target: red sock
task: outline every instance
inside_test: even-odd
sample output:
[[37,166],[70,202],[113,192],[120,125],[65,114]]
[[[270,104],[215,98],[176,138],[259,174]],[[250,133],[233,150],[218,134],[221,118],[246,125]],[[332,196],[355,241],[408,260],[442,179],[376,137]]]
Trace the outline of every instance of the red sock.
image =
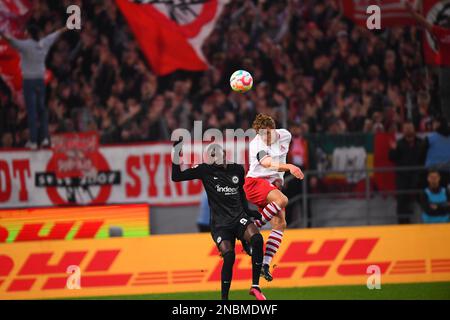
[[270,221],[271,221],[274,216],[278,215],[281,210],[281,209],[275,202],[271,202],[265,207],[261,210],[260,211],[260,212],[262,216],[261,225],[264,225]]

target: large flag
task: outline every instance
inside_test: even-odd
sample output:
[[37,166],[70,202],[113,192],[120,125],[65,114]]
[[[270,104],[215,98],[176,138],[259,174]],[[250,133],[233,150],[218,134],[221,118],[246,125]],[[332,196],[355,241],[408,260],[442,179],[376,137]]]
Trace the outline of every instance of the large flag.
[[165,0],[116,0],[117,4],[128,22],[143,52],[146,56],[153,70],[159,75],[165,75],[179,69],[184,70],[199,71],[208,69],[208,64],[201,50],[203,43],[213,29],[225,5],[230,0],[205,0],[187,1]]
[[[440,21],[446,16],[450,15],[450,0],[424,0],[423,5],[423,13],[427,20],[433,25],[438,25]],[[433,36],[428,32],[424,32],[423,46],[425,59],[427,64],[434,65],[439,65],[441,60],[439,48],[438,44]]]
[[[345,16],[354,21],[357,25],[365,27],[367,24],[367,20],[370,16],[367,12],[368,7],[372,5],[378,5],[381,10],[381,28],[400,26],[415,25],[416,21],[411,16],[409,12],[405,8],[402,0],[341,0],[341,7]],[[406,0],[414,4],[416,0]]]
[[[4,34],[18,38],[22,38],[24,35],[24,27],[31,13],[31,4],[29,0],[0,0],[0,29]],[[4,39],[0,39],[0,75],[3,80],[8,86],[13,93],[14,98],[19,104],[23,105],[22,85],[22,78],[20,66],[20,57],[16,50],[11,47]]]

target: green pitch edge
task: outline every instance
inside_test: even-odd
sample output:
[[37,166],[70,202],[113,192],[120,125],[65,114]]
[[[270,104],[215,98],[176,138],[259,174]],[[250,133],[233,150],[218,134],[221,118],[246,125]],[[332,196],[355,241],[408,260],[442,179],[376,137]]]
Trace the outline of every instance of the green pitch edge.
[[[437,282],[435,283],[390,284],[382,285],[380,290],[370,290],[364,286],[343,286],[321,287],[291,288],[282,288],[264,289],[264,284],[262,284],[263,292],[269,300],[434,300],[439,299],[450,300],[450,282]],[[120,296],[100,297],[80,298],[83,299],[100,299],[153,300],[207,300],[220,299],[220,294],[217,290],[216,292],[200,292],[184,293],[162,294],[153,294]],[[247,290],[231,290],[230,295],[230,300],[255,300],[249,295]]]

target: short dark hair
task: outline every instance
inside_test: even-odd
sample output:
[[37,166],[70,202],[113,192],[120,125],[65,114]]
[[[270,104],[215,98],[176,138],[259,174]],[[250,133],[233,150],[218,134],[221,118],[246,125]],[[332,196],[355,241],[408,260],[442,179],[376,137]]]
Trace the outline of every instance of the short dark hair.
[[432,173],[436,173],[440,176],[441,175],[439,170],[435,168],[430,168],[428,171],[427,175],[434,174]]
[[270,116],[265,114],[258,114],[252,125],[253,128],[258,134],[260,129],[275,129],[276,127],[274,119]]

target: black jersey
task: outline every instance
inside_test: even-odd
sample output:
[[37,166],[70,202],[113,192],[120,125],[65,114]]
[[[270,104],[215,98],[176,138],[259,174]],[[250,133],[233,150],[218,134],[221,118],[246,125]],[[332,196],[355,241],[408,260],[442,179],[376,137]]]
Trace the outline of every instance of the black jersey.
[[213,229],[230,227],[244,217],[251,216],[258,216],[258,212],[249,209],[247,200],[243,188],[245,176],[244,169],[241,165],[235,164],[227,164],[226,166],[201,164],[181,172],[180,165],[172,164],[172,181],[181,181],[197,179],[202,180],[207,195],[211,213],[211,228]]

